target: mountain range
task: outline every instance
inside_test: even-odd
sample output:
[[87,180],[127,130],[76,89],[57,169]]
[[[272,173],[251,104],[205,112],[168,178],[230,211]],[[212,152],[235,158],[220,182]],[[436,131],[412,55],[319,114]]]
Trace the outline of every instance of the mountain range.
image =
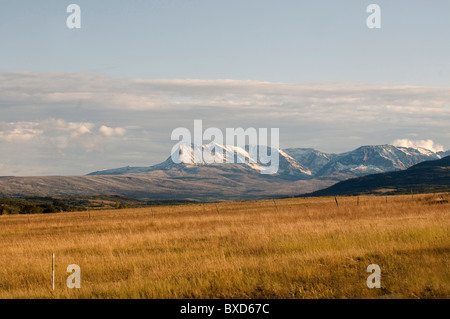
[[368,175],[356,178],[349,179],[338,183],[328,188],[304,195],[305,196],[334,196],[372,194],[382,194],[387,195],[402,194],[427,193],[450,192],[450,155],[441,159],[422,162],[406,169],[406,170]]
[[[444,152],[435,152],[422,148],[408,148],[389,145],[379,145],[377,146],[362,146],[352,151],[338,154],[321,152],[311,148],[290,148],[283,150],[270,150],[279,154],[279,168],[277,173],[271,175],[292,180],[306,180],[316,178],[323,178],[335,180],[342,180],[353,177],[377,173],[402,170],[424,161],[438,159],[450,155],[450,151]],[[98,171],[88,174],[89,176],[98,175],[121,175],[125,174],[149,172],[157,170],[184,170],[195,167],[220,167],[224,165],[234,165],[243,168],[260,171],[267,167],[260,162],[258,157],[251,156],[251,154],[258,154],[260,148],[256,146],[256,152],[252,153],[252,146],[247,146],[243,149],[235,147],[224,146],[216,144],[212,146],[210,144],[201,146],[180,146],[179,150],[181,163],[175,164],[171,157],[162,163],[157,165],[146,167],[125,167]],[[194,153],[205,151],[214,152],[214,158],[220,160],[225,164],[207,164],[204,160],[194,165]],[[242,164],[233,164],[225,163],[228,153],[242,154],[246,162]],[[183,156],[187,153],[191,156]],[[267,152],[264,148],[263,152]]]
[[[338,154],[325,153],[309,148],[290,148],[282,150],[269,150],[279,154],[279,168],[276,174],[261,174],[261,171],[268,169],[268,165],[261,162],[254,154],[262,149],[258,146],[248,146],[242,148],[209,144],[197,147],[190,145],[181,146],[177,151],[181,162],[175,164],[171,157],[159,164],[146,167],[126,167],[96,171],[84,176],[4,177],[0,177],[0,196],[41,196],[92,196],[96,195],[121,196],[144,200],[180,200],[203,201],[238,200],[252,200],[283,197],[309,193],[320,190],[347,179],[377,173],[401,171],[424,161],[440,159],[450,154],[450,152],[434,152],[420,148],[406,148],[389,145],[363,146],[352,151]],[[241,164],[221,163],[208,164],[209,160],[194,163],[192,155],[207,148],[214,158],[224,160],[230,152],[236,158],[240,156],[247,161]]]

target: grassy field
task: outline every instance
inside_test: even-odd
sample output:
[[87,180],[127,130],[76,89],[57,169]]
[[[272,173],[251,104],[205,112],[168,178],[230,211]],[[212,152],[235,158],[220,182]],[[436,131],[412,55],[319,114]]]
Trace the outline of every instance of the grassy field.
[[[450,298],[450,196],[446,194],[431,195],[388,196],[339,197],[337,206],[334,198],[309,198],[233,203],[209,204],[158,207],[137,209],[33,215],[0,216],[0,298]],[[66,285],[68,264],[78,264],[81,268],[81,289],[69,289]],[[381,289],[369,289],[366,285],[368,264],[378,264],[381,268]],[[56,254],[56,291],[51,290],[51,252]]]

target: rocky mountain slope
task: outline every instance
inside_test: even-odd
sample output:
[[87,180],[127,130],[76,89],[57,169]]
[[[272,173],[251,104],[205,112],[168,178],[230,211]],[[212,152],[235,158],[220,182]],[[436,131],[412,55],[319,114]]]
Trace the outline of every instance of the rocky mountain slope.
[[[94,172],[84,176],[22,177],[0,177],[0,197],[37,196],[94,196],[98,195],[121,196],[143,200],[179,200],[202,201],[237,200],[251,200],[292,196],[316,191],[323,189],[343,180],[376,172],[385,172],[400,171],[426,160],[440,159],[442,155],[423,149],[404,148],[387,145],[377,146],[364,146],[352,151],[340,154],[329,154],[310,149],[268,150],[262,147],[251,147],[240,148],[217,145],[197,147],[183,146],[177,150],[180,161],[176,164],[171,157],[159,164],[146,167],[125,167]],[[260,159],[260,153],[268,155],[272,153],[278,156],[278,171],[274,174],[260,174],[269,169],[268,164]],[[211,158],[194,163],[194,153],[206,150],[220,163],[211,163]],[[243,163],[226,163],[226,157],[231,154],[235,162],[240,155]]]
[[[318,178],[324,178],[336,180],[344,180],[348,178],[376,173],[403,170],[411,166],[426,160],[440,159],[445,153],[436,153],[425,149],[398,147],[390,145],[379,145],[375,146],[362,146],[352,151],[339,154],[325,153],[309,148],[291,148],[284,150],[270,150],[278,153],[279,165],[278,173],[272,175],[285,179],[304,180]],[[246,146],[245,150],[237,147],[230,147],[217,145],[189,146],[181,146],[178,151],[181,163],[175,164],[170,156],[164,163],[147,167],[126,167],[93,172],[87,175],[116,175],[147,172],[158,170],[185,169],[191,167],[205,167],[219,164],[209,164],[203,160],[196,163],[194,159],[195,154],[201,154],[206,151],[213,154],[213,159],[221,165],[231,165],[225,161],[228,154],[232,154],[235,163],[237,158],[240,154],[246,162],[236,166],[262,172],[268,166],[261,163],[258,156],[252,156],[252,154],[259,154],[260,147]],[[265,147],[262,152],[267,154]]]
[[422,162],[402,171],[374,174],[342,181],[328,188],[305,195],[306,196],[327,196],[348,195],[371,194],[400,194],[423,193],[450,192],[450,155],[442,159]]

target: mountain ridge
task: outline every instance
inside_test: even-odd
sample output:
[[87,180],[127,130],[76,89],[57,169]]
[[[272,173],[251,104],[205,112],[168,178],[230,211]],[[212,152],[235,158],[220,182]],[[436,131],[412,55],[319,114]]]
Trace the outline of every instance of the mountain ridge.
[[[97,195],[120,196],[141,200],[161,200],[214,201],[230,200],[234,201],[289,197],[321,190],[347,179],[365,175],[373,171],[385,170],[402,171],[403,167],[411,166],[423,161],[439,159],[441,155],[430,151],[396,147],[387,145],[363,146],[352,151],[339,154],[329,154],[311,149],[295,149],[277,150],[279,157],[279,171],[275,174],[260,174],[265,165],[257,158],[245,163],[210,164],[202,162],[198,164],[181,162],[176,164],[171,157],[156,165],[145,167],[125,167],[97,172],[84,176],[0,177],[0,196],[6,197],[49,196],[92,196]],[[248,160],[252,152],[248,146],[243,149],[237,150],[233,147],[233,157],[236,150]],[[223,150],[231,148],[219,146]],[[220,152],[213,156],[220,156]]]
[[387,195],[417,193],[433,192],[446,192],[450,191],[450,156],[445,157],[437,160],[425,161],[412,166],[405,170],[375,174],[349,179],[335,184],[327,188],[310,193],[301,195],[302,196],[351,196],[369,194],[382,194]]
[[[402,170],[421,162],[428,160],[439,159],[450,151],[437,153],[423,148],[414,148],[398,147],[386,144],[384,145],[372,145],[362,146],[350,151],[342,153],[326,153],[310,148],[288,148],[284,150],[271,150],[279,153],[279,170],[276,175],[290,179],[295,178],[304,180],[325,177],[340,181],[348,178],[383,172]],[[191,146],[190,156],[184,156],[186,152],[186,147],[180,147],[179,151],[184,154],[180,157],[181,163],[175,164],[170,157],[160,164],[146,167],[133,167],[129,166],[92,172],[85,176],[100,175],[117,175],[147,172],[156,170],[181,169],[198,166],[211,166],[219,164],[208,164],[203,161],[197,164],[194,163],[194,152],[211,151],[211,144],[200,147]],[[247,145],[244,150],[234,147],[234,153],[243,154],[247,163],[239,164],[252,169],[260,169],[264,167],[258,160],[249,156],[251,147]],[[214,150],[214,158],[222,160],[223,165],[232,165],[225,160],[226,156],[230,151],[231,147],[215,144],[220,151]]]

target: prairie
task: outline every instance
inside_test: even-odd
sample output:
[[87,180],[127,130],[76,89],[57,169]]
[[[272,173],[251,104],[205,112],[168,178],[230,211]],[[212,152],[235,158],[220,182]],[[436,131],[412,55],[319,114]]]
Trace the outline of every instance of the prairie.
[[[0,298],[450,298],[450,196],[446,194],[427,194],[423,195],[337,197],[337,204],[334,197],[312,198],[296,198],[272,201],[232,202],[213,204],[195,204],[146,208],[31,215],[14,215],[0,216]],[[81,269],[81,288],[69,289],[66,285],[67,274],[66,269],[69,264],[78,264]],[[365,269],[371,264],[378,264],[381,270],[381,288],[369,289],[365,283],[369,274]],[[55,253],[55,291],[52,290],[52,253]]]

